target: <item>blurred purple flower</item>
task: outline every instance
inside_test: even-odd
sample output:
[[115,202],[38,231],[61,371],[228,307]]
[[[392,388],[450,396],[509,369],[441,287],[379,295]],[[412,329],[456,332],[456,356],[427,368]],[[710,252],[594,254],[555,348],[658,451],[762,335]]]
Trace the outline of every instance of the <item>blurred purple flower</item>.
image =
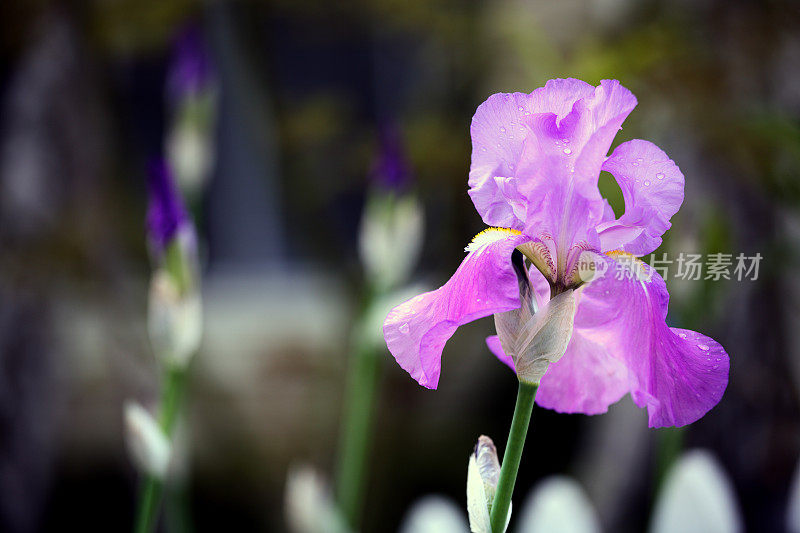
[[372,170],[371,177],[374,184],[387,191],[401,192],[409,186],[411,181],[411,172],[404,150],[401,136],[397,129],[391,126],[387,126],[382,129],[379,139],[380,144],[378,154]]
[[197,25],[186,25],[176,35],[173,46],[173,54],[168,74],[168,86],[169,94],[172,99],[179,99],[188,94],[195,95],[206,89],[212,81],[213,75],[213,68],[202,32]]
[[[478,108],[471,124],[473,148],[468,191],[484,222],[494,227],[479,234],[466,249],[469,253],[451,279],[440,289],[417,296],[391,310],[383,326],[386,343],[399,364],[424,387],[437,388],[443,346],[459,326],[483,317],[520,308],[519,281],[511,262],[512,251],[518,247],[534,264],[529,274],[539,303],[574,287],[578,302],[573,334],[563,358],[550,365],[541,380],[536,403],[561,412],[598,414],[629,391],[637,405],[648,409],[650,427],[681,426],[699,419],[721,399],[728,380],[729,359],[723,348],[711,338],[692,331],[668,327],[665,321],[669,297],[662,277],[636,258],[655,251],[683,200],[684,176],[664,152],[648,141],[632,140],[620,144],[609,157],[606,153],[622,123],[638,102],[618,81],[603,80],[597,88],[575,79],[558,79],[531,93],[495,94]],[[623,193],[626,211],[618,220],[597,187],[601,170],[613,174]],[[607,274],[582,284],[580,265],[589,257]],[[514,368],[496,336],[486,340],[494,354]]]
[[148,197],[149,201],[146,219],[147,233],[154,252],[160,254],[173,240],[181,229],[190,223],[188,216],[181,197],[168,166],[164,160],[159,158],[150,163],[148,171]]

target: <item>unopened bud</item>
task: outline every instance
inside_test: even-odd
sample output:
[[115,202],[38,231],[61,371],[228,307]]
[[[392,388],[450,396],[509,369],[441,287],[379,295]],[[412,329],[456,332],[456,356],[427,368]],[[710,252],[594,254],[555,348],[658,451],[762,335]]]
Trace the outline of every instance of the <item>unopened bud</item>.
[[126,440],[129,451],[135,464],[144,472],[160,479],[165,477],[169,466],[171,450],[170,442],[152,415],[138,403],[129,401],[125,403],[124,414],[126,433]]
[[359,238],[359,252],[367,277],[374,286],[384,290],[394,287],[407,280],[417,262],[421,248],[424,226],[424,217],[422,208],[416,197],[412,195],[396,196],[391,193],[374,194],[367,202],[361,222]]
[[[469,517],[470,528],[473,533],[492,533],[490,517],[501,468],[493,441],[488,436],[480,436],[474,451],[470,456],[468,467],[467,490],[467,505]],[[511,516],[511,507],[510,505],[506,522],[507,526]]]
[[157,357],[168,366],[185,367],[199,347],[202,333],[202,315],[200,294],[195,290],[181,291],[173,276],[164,269],[160,269],[154,272],[150,287],[148,325],[152,344]]

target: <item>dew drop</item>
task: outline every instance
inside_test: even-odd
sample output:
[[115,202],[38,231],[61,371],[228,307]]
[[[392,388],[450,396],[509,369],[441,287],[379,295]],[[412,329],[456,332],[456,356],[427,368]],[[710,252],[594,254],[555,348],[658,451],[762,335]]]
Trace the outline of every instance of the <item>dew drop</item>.
[[399,328],[400,332],[404,334],[408,334],[410,329],[408,323],[403,323]]
[[566,144],[568,144],[570,142],[569,139],[565,138],[561,140],[563,141],[562,142]]
[[635,166],[639,166],[639,163],[637,162],[633,162],[632,165]]
[[524,109],[522,106],[519,106],[518,109],[521,113]]
[[505,127],[501,127],[500,130],[501,133],[505,133],[506,132],[506,128]]
[[697,346],[700,350],[704,351],[708,351],[710,349],[709,346],[708,346],[704,344],[698,344]]
[[651,183],[649,180],[645,180],[647,181],[644,181],[644,186],[650,186],[650,182]]
[[564,154],[569,155],[573,152],[572,151],[570,148],[564,148],[563,151]]
[[686,339],[687,335],[684,333],[679,333],[679,337],[682,339]]
[[664,177],[665,177],[663,173],[658,173],[656,177],[660,180],[664,179]]

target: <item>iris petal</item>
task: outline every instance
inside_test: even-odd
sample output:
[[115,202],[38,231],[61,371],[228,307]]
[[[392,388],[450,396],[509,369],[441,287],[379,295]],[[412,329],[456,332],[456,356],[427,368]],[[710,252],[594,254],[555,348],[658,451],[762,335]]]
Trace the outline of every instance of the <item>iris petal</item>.
[[625,213],[617,220],[607,222],[599,226],[598,230],[603,250],[624,250],[639,256],[649,254],[661,244],[661,237],[671,226],[670,219],[679,209],[684,197],[684,177],[677,165],[660,149],[650,142],[638,139],[622,143],[604,163],[602,169],[614,175],[622,191],[625,204]]
[[458,327],[479,318],[520,307],[518,282],[510,260],[512,252],[516,246],[528,240],[526,236],[507,230],[495,229],[481,234],[481,239],[474,241],[469,253],[449,281],[439,289],[419,295],[395,307],[386,318],[383,328],[384,336],[388,347],[400,366],[422,385],[428,388],[437,388],[441,367],[441,356],[444,345]]

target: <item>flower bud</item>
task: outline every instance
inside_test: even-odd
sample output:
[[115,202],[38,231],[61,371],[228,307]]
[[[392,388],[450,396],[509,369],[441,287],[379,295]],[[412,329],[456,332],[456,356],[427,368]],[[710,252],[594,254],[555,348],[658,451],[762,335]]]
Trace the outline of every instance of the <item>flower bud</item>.
[[422,208],[416,197],[410,194],[399,196],[389,193],[375,193],[370,196],[366,204],[360,227],[359,242],[359,251],[367,278],[376,289],[387,290],[407,280],[416,264],[421,250],[424,227],[424,217]]
[[343,518],[337,508],[325,479],[309,465],[291,466],[287,475],[285,499],[285,509],[288,528],[292,533],[345,533],[349,531]]
[[[473,453],[470,457],[468,467],[467,490],[467,505],[469,517],[470,528],[473,533],[492,533],[490,517],[501,468],[493,441],[487,436],[480,436]],[[506,522],[507,526],[511,516],[511,507],[510,505]]]
[[126,440],[129,451],[135,464],[144,472],[162,480],[166,475],[170,460],[171,446],[169,441],[152,415],[136,402],[127,401],[124,407],[124,416],[126,432]]
[[399,533],[459,533],[466,532],[468,528],[463,515],[463,510],[450,499],[439,495],[428,495],[416,501],[407,513],[402,522]]
[[152,277],[149,298],[148,328],[155,355],[166,365],[181,368],[185,367],[199,347],[202,334],[202,318],[201,299],[198,291],[194,288],[182,291],[173,274],[162,268],[155,271]]
[[512,261],[519,280],[521,308],[494,315],[496,328],[503,351],[512,358],[518,379],[523,382],[538,385],[549,365],[559,360],[564,354],[572,334],[576,306],[574,290],[570,289],[555,296],[537,311],[535,295],[520,252],[515,250],[512,255]]

